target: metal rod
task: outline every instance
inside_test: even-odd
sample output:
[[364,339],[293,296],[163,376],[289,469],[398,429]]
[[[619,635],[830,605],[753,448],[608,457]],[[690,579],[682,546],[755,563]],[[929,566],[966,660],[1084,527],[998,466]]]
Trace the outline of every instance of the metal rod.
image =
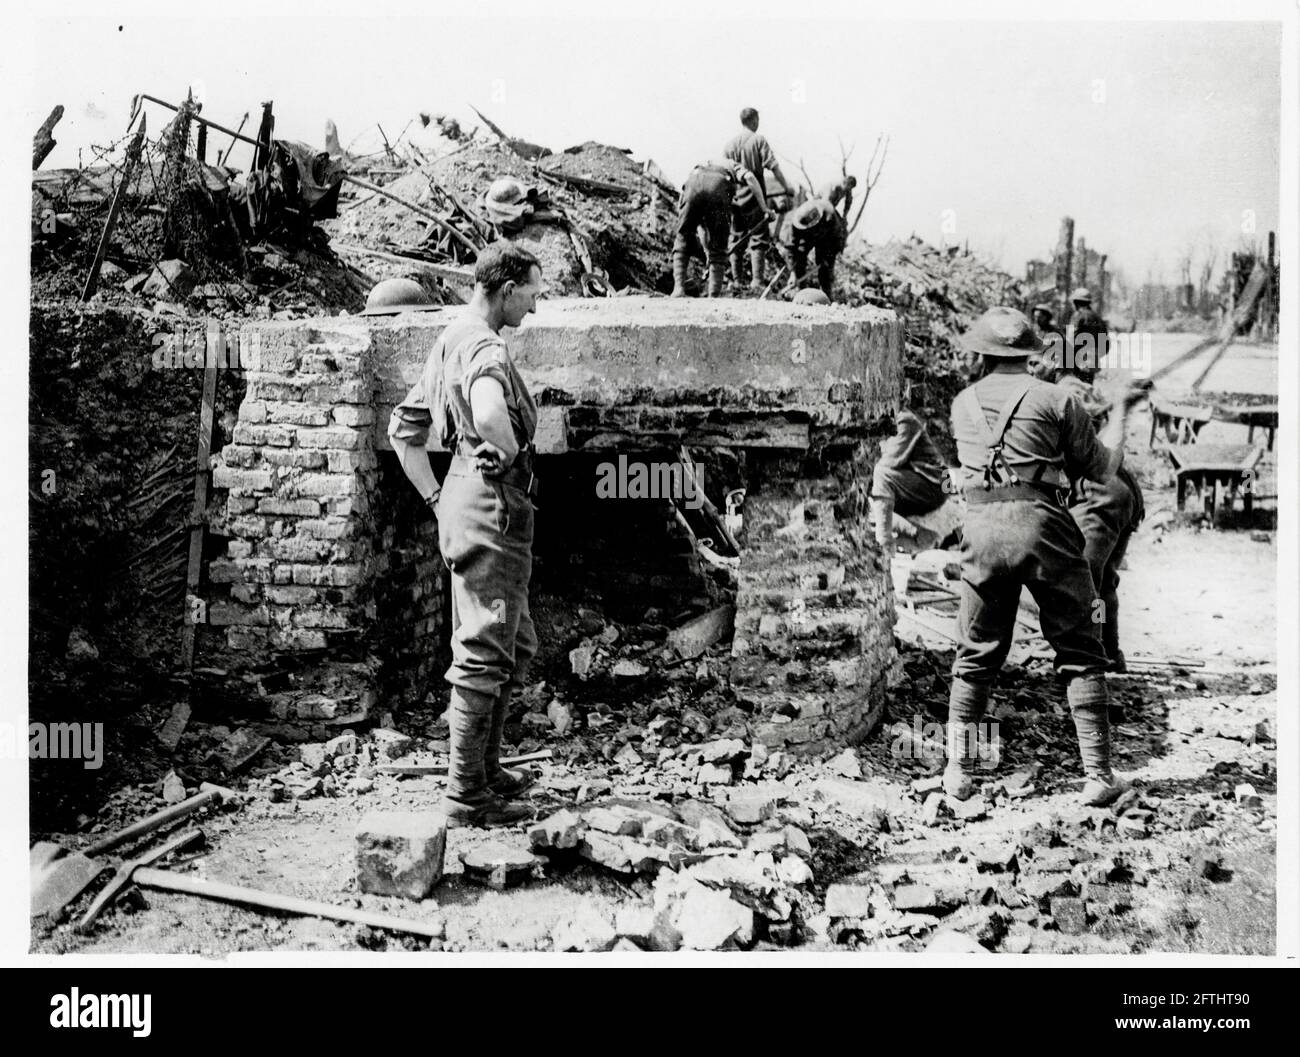
[[[202,123],[218,131],[231,136],[235,139],[251,144],[255,147],[259,146],[257,141],[240,133],[227,128],[217,123],[197,115],[192,115],[192,120]],[[150,95],[141,93],[137,98],[143,100],[148,100],[163,106],[179,113],[180,108],[176,105]]]

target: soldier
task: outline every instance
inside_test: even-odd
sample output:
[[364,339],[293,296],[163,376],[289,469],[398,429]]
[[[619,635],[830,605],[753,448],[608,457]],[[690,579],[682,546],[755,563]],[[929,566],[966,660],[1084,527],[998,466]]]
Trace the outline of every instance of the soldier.
[[[538,645],[528,605],[534,513],[532,461],[537,409],[499,331],[519,325],[535,308],[543,277],[537,259],[513,242],[496,242],[482,252],[475,266],[475,293],[463,313],[443,330],[416,385],[393,413],[388,433],[405,473],[437,517],[440,551],[452,577],[452,664],[445,675],[452,686],[449,708],[450,762],[444,809],[451,824],[489,826],[515,823],[531,815],[527,805],[509,800],[532,784],[532,775],[500,767],[501,738],[512,690],[520,684]],[[432,432],[453,455],[441,490],[424,447]]]
[[810,252],[816,255],[818,285],[829,299],[832,295],[835,259],[844,248],[846,237],[846,224],[827,199],[814,198],[795,209],[786,217],[781,234],[781,250],[796,284],[801,285],[805,277]]
[[1064,335],[1060,328],[1055,324],[1053,311],[1050,306],[1040,303],[1033,307],[1032,316],[1036,331],[1048,354],[1043,356],[1031,355],[1029,362],[1029,372],[1036,377],[1050,381],[1056,364],[1063,363],[1064,357],[1060,354],[1064,344]]
[[1100,315],[1092,309],[1092,295],[1086,287],[1078,287],[1071,295],[1074,309],[1068,325],[1069,335],[1067,347],[1072,353],[1072,357],[1067,357],[1063,365],[1068,369],[1078,365],[1095,370],[1099,367],[1107,351],[1107,325]]
[[1099,437],[1077,396],[1027,374],[1028,357],[1043,347],[1028,320],[1013,308],[997,307],[983,314],[962,337],[967,352],[981,360],[985,374],[953,400],[952,420],[967,505],[957,649],[949,704],[948,763],[944,775],[944,791],[960,800],[973,794],[974,732],[985,711],[992,686],[1011,645],[1022,587],[1027,586],[1038,604],[1043,634],[1054,649],[1057,677],[1065,682],[1085,775],[1083,801],[1090,806],[1110,803],[1124,790],[1111,771],[1107,688],[1104,674],[1109,664],[1093,620],[1096,591],[1083,551],[1083,538],[1064,506],[1069,479],[1111,480],[1120,465],[1129,410],[1145,393],[1133,385],[1113,407],[1105,432]]
[[849,219],[853,198],[853,191],[857,185],[856,177],[848,175],[839,180],[827,183],[818,191],[816,197],[824,198],[840,211],[846,223]]
[[[724,157],[742,165],[756,177],[761,187],[766,187],[764,171],[770,170],[783,188],[789,202],[794,200],[794,189],[782,172],[772,149],[765,137],[758,133],[759,115],[754,108],[744,108],[739,115],[745,130],[728,141],[723,150]],[[733,224],[731,243],[729,250],[733,283],[739,288],[743,283],[743,252],[748,244],[750,254],[752,290],[759,293],[765,288],[765,259],[770,240],[770,232],[766,223],[747,229]]]
[[674,284],[672,297],[685,297],[690,255],[699,245],[701,232],[709,275],[707,291],[709,297],[720,297],[726,268],[729,231],[740,227],[747,231],[758,225],[767,223],[767,205],[758,179],[738,162],[726,160],[706,162],[692,171],[683,188],[672,258]]
[[904,518],[931,513],[946,502],[945,484],[947,468],[912,404],[919,403],[920,388],[909,384],[904,409],[895,417],[895,434],[882,444],[880,457],[875,466],[870,501],[870,511],[876,538],[886,556],[892,555],[894,548],[894,513]]
[[[1121,465],[1113,478],[1103,484],[1083,479],[1075,481],[1071,492],[1070,511],[1084,538],[1084,552],[1101,605],[1099,614],[1101,641],[1110,663],[1109,671],[1120,673],[1127,670],[1124,655],[1119,645],[1117,588],[1120,580],[1119,573],[1131,537],[1144,517],[1145,509],[1141,487],[1127,467]],[[1076,362],[1072,368],[1055,364],[1051,380],[1077,397],[1099,432],[1104,429],[1110,414],[1110,405],[1094,389],[1096,369]],[[1112,705],[1111,718],[1120,718],[1123,714]],[[1043,363],[1052,363],[1046,356]]]

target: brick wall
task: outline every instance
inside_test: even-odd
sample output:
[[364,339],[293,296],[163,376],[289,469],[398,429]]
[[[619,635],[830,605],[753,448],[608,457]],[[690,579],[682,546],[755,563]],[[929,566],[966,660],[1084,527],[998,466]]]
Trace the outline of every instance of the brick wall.
[[[764,718],[772,742],[811,749],[871,724],[892,651],[892,599],[860,511],[847,501],[898,401],[901,381],[898,321],[888,312],[749,303],[742,306],[614,299],[549,304],[509,341],[543,414],[538,447],[549,455],[551,488],[538,524],[562,517],[564,481],[578,480],[572,462],[602,452],[672,452],[682,443],[745,453],[764,481],[747,502],[735,679]],[[234,664],[254,665],[288,657],[369,674],[355,701],[409,700],[435,684],[444,661],[446,583],[433,524],[386,448],[387,412],[418,372],[449,316],[432,312],[385,319],[336,319],[250,325],[244,332],[247,390],[231,440],[215,461],[213,483],[223,504],[212,528],[228,540],[224,555],[211,563],[209,623]],[[592,579],[647,590],[646,607],[693,593],[702,584],[698,563],[663,524],[647,529],[664,553],[644,560],[626,544],[636,536],[610,524],[619,504],[604,503],[597,517],[571,518]],[[794,535],[778,532],[798,508],[803,528]],[[544,567],[558,551],[543,542],[537,551]],[[812,472],[802,465],[814,449],[821,460]]]
[[852,457],[809,469],[777,460],[755,469],[755,479],[745,502],[731,681],[738,699],[755,713],[755,736],[770,748],[795,753],[813,753],[863,740],[881,718],[887,679],[898,661],[893,632],[895,615],[888,567],[871,532],[864,508],[870,467],[879,451],[875,442],[863,442]]

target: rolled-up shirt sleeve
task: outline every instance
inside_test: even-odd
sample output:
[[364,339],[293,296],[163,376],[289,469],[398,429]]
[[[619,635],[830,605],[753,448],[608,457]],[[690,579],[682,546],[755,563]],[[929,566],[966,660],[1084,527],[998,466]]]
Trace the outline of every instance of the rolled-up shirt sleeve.
[[[497,340],[480,342],[465,358],[460,378],[456,380],[467,406],[471,400],[471,389],[475,381],[483,377],[491,377],[498,381],[507,395],[512,391],[507,364],[507,353],[504,344]],[[450,377],[447,384],[451,384]]]
[[423,374],[404,399],[394,409],[390,418],[388,434],[391,439],[404,441],[419,446],[425,446],[428,440],[432,419],[427,393],[426,378]]

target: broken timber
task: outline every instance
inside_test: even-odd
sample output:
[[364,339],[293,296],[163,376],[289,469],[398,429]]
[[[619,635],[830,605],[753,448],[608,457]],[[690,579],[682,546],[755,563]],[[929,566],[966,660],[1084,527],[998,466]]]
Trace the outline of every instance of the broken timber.
[[142,114],[140,125],[128,148],[120,180],[114,194],[99,244],[81,295],[81,301],[87,301],[95,292],[104,260],[121,207],[140,157],[146,128],[146,117]]
[[52,135],[52,131],[61,119],[64,113],[64,107],[57,104],[35,134],[33,145],[33,170],[37,169],[52,150],[57,142]]
[[371,192],[387,198],[403,206],[413,212],[430,220],[456,240],[477,257],[478,249],[465,235],[441,217],[390,192],[383,188],[345,173],[342,179]]
[[142,887],[187,894],[264,910],[277,910],[289,913],[365,925],[375,928],[424,936],[438,940],[444,935],[445,927],[441,921],[424,922],[311,900],[277,894],[240,886],[183,875],[148,867],[140,867],[133,871],[131,881]]

